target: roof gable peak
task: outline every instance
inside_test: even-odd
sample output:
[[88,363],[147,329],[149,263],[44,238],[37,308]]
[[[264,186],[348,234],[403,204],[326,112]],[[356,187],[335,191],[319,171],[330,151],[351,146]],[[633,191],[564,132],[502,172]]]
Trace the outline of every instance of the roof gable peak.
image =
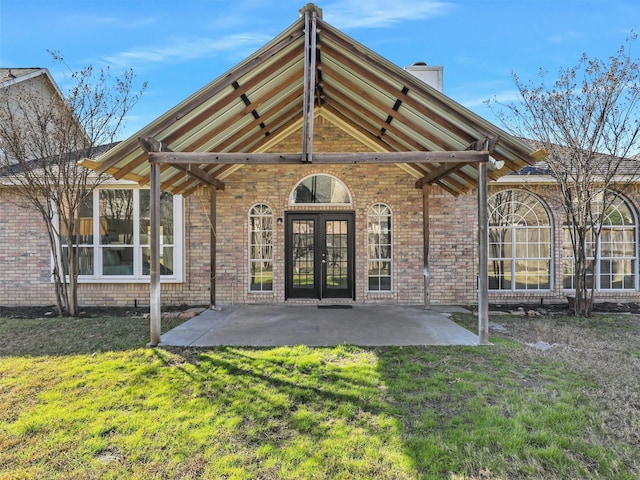
[[322,9],[314,4],[309,2],[306,6],[299,10],[301,16],[304,16],[306,12],[314,13],[316,14],[316,18],[321,19],[322,19]]

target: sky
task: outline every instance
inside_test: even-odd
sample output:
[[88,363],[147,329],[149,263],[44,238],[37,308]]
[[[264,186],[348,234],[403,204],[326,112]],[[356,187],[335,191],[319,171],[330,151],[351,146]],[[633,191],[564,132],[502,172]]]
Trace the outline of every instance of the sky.
[[[148,87],[139,102],[129,113],[122,139],[128,137],[249,56],[296,21],[305,0],[0,0],[0,67],[47,67],[64,92],[67,73],[87,66],[108,67],[116,75],[127,69],[134,69],[137,85],[148,81]],[[605,59],[615,54],[632,31],[640,33],[640,0],[316,0],[325,21],[400,67],[421,61],[444,68],[444,92],[455,101],[500,126],[494,112],[485,102],[490,98],[509,103],[517,98],[513,75],[539,84],[541,69],[549,80],[555,79],[560,69],[575,66],[584,52],[591,58]],[[58,51],[64,58],[67,67],[54,63],[48,51]],[[640,42],[632,43],[633,55],[640,58]]]

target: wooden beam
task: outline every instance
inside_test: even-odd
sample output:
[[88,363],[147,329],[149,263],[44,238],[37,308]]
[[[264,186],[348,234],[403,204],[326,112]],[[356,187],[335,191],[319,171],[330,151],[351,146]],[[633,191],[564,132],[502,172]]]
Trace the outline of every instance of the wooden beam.
[[[401,92],[397,91],[390,93],[393,103],[388,104],[380,100],[369,91],[351,81],[336,70],[325,65],[319,66],[325,76],[325,83],[330,83],[326,78],[328,76],[343,85],[347,87],[365,102],[370,103],[387,115],[397,119],[410,128],[432,143],[431,148],[437,148],[445,150],[454,150],[461,140],[453,137],[446,141],[439,137],[429,132],[426,123],[430,122],[429,117],[424,117],[422,120],[425,124],[420,125],[398,111],[393,109],[396,99],[400,97]],[[391,129],[391,125],[385,122],[382,128]]]
[[[372,164],[417,163],[463,163],[488,162],[489,152],[463,151],[410,151],[408,152],[368,152],[346,153],[316,153],[314,157],[314,163],[323,164]],[[149,162],[157,164],[167,163],[172,164],[195,164],[199,165],[210,164],[289,164],[300,163],[302,159],[302,154],[268,153],[233,153],[211,152],[149,152]]]
[[225,189],[225,183],[217,179],[212,175],[206,172],[200,168],[194,165],[190,164],[186,166],[184,165],[172,164],[173,167],[182,171],[187,174],[196,178],[204,182],[209,185],[214,186],[216,189],[223,190]]
[[[291,96],[274,105],[268,111],[264,111],[260,119],[255,119],[235,132],[231,135],[226,135],[223,141],[217,144],[209,150],[220,151],[224,151],[231,147],[235,150],[246,151],[248,146],[269,136],[276,134],[281,122],[286,124],[286,119],[295,117],[299,110],[299,106],[292,100],[302,95],[303,89],[299,88],[294,91]],[[204,143],[199,142],[190,146],[184,150],[190,151],[197,150],[196,146],[202,146]],[[237,144],[243,137],[247,137],[242,143]],[[213,138],[216,136],[212,134],[206,136]],[[220,133],[216,131],[216,135]]]
[[479,343],[483,345],[488,344],[488,236],[488,199],[487,176],[487,163],[481,163],[478,169],[478,277],[478,329]]
[[[385,151],[402,151],[407,149],[407,145],[399,142],[395,136],[387,135],[381,135],[380,130],[380,126],[373,123],[370,115],[365,115],[363,108],[361,112],[354,104],[355,116],[352,111],[350,117],[345,114],[348,109],[341,108],[340,103],[335,101],[335,95],[327,98],[322,97],[324,103],[323,108],[352,128],[378,144]],[[417,150],[425,150],[424,146],[412,145]],[[379,119],[373,119],[374,121]]]
[[[279,85],[271,89],[264,95],[255,100],[253,100],[251,106],[247,106],[240,112],[216,127],[208,131],[202,136],[188,144],[180,146],[180,150],[192,151],[197,150],[228,129],[235,124],[239,124],[245,116],[252,113],[252,111],[259,107],[281,90],[300,80],[301,76],[301,72],[296,72],[295,74],[282,81]],[[262,111],[257,120],[252,114],[252,119],[251,125],[258,126],[262,137],[269,133],[268,125],[272,116],[280,112],[279,110],[293,104],[295,106],[295,100],[301,95],[302,85],[299,89],[295,89],[287,98],[265,111]],[[212,112],[209,118],[215,117],[220,111]],[[264,127],[260,126],[264,122]],[[185,130],[181,127],[181,131]]]
[[217,201],[216,188],[210,187],[210,213],[209,217],[210,227],[210,306],[214,308],[216,300],[216,288],[217,262],[216,258],[217,248],[216,220],[217,216]]
[[326,104],[332,108],[332,113],[347,119],[347,115],[342,111],[346,111],[355,117],[357,117],[357,121],[351,120],[354,124],[358,123],[364,126],[369,130],[368,134],[375,138],[381,139],[390,144],[399,145],[399,141],[405,144],[392,150],[402,151],[408,148],[420,151],[427,150],[427,146],[417,142],[397,128],[391,128],[382,118],[376,117],[373,118],[372,112],[368,110],[362,105],[337,90],[334,90],[329,87],[323,87],[327,92],[325,100]]
[[[153,129],[149,128],[145,130],[145,135],[153,136],[168,128],[178,119],[182,118],[228,88],[234,81],[238,81],[245,75],[255,71],[257,67],[264,63],[265,59],[271,58],[299,40],[304,34],[303,30],[295,28],[286,35],[282,35],[278,41],[259,51],[246,61],[230,72],[224,77],[206,87],[172,110],[163,115],[159,120],[151,125]],[[131,154],[136,150],[137,146],[133,141],[125,151],[121,152],[121,156],[113,159],[109,162],[102,162],[99,174],[118,164],[121,158]],[[257,77],[262,78],[259,74]]]
[[[173,167],[201,181],[214,186],[218,189],[224,190],[225,186],[223,182],[220,181],[196,165],[190,164],[186,166],[179,164],[172,164]],[[138,138],[139,143],[143,146],[144,150],[150,153],[154,152],[169,152],[173,153],[171,149],[163,142],[161,142],[152,137],[148,137],[146,138]]]
[[438,181],[442,178],[462,168],[463,164],[447,164],[433,170],[422,178],[417,181],[415,185],[416,188],[422,188],[422,186],[426,184],[430,184],[434,183]]
[[430,250],[430,206],[429,197],[430,189],[429,185],[425,185],[422,187],[423,207],[423,260],[424,292],[424,308],[426,309],[430,308],[431,298],[430,282],[431,278],[429,258]]
[[156,346],[160,343],[161,331],[161,295],[160,272],[160,250],[159,246],[160,240],[160,166],[151,164],[150,211],[150,312],[150,346]]

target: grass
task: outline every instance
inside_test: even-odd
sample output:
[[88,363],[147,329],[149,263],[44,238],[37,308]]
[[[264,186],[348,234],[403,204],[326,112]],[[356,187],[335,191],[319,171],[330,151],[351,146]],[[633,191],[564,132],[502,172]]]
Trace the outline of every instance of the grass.
[[[114,318],[23,320],[0,320],[0,479],[170,478],[175,479],[216,478],[243,479],[359,478],[392,479],[633,478],[640,476],[640,389],[640,318],[629,315],[595,317],[591,319],[497,317],[507,332],[491,336],[492,347],[417,347],[361,348],[345,345],[330,348],[286,347],[263,349],[231,348],[201,349],[147,349],[148,327],[146,320]],[[555,346],[544,352],[526,345],[544,340]],[[456,320],[473,328],[476,318],[461,316]]]

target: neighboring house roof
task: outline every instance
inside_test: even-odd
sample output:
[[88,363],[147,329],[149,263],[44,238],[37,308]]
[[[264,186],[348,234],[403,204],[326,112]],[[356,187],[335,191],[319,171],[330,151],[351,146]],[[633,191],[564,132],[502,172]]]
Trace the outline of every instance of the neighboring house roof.
[[[299,130],[304,125],[306,72],[309,46],[316,42],[312,77],[315,81],[314,114],[325,118],[359,140],[373,152],[448,152],[478,149],[485,141],[498,139],[491,155],[507,165],[501,171],[489,170],[489,177],[495,179],[534,163],[533,150],[529,145],[515,138],[323,21],[320,10],[310,3],[301,11],[303,15],[287,29],[262,48],[235,67],[213,81],[94,162],[87,163],[91,168],[145,184],[149,182],[150,169],[147,154],[137,139],[150,137],[175,152],[235,152],[248,153],[271,152],[282,139]],[[456,195],[476,187],[478,172],[476,163],[425,163],[399,165],[424,183],[436,184]],[[186,175],[184,166],[164,164],[161,173],[162,189],[176,193],[189,194],[209,177],[221,180],[241,166],[202,163],[192,166],[200,170],[200,175]],[[314,38],[305,33],[309,11],[315,15],[316,34]]]
[[104,154],[120,143],[118,142],[112,142],[112,143],[96,146],[92,148],[90,152],[85,151],[81,152],[72,152],[66,156],[60,156],[36,159],[30,161],[25,165],[18,163],[8,165],[0,166],[0,185],[13,185],[14,182],[3,180],[3,177],[10,177],[21,173],[25,167],[35,170],[41,165],[56,165],[62,161],[71,162],[77,162],[80,157],[87,156],[90,158],[95,158]]
[[[569,147],[564,147],[556,144],[546,147],[539,141],[523,138],[519,139],[525,143],[529,144],[532,148],[548,150],[547,158],[525,167],[519,171],[500,178],[500,182],[509,182],[519,177],[533,177],[535,181],[542,182],[555,181],[550,164],[558,166],[562,166],[562,170],[572,171],[570,161],[565,161],[557,162],[555,157],[566,158],[572,157]],[[595,169],[592,173],[597,177],[599,173],[608,178],[613,177],[627,181],[640,182],[640,153],[627,158],[614,156],[602,153],[594,153],[594,158],[595,162],[593,164]]]
[[0,89],[6,88],[42,76],[62,99],[64,97],[50,73],[48,69],[39,67],[34,67],[32,68],[0,68]]

